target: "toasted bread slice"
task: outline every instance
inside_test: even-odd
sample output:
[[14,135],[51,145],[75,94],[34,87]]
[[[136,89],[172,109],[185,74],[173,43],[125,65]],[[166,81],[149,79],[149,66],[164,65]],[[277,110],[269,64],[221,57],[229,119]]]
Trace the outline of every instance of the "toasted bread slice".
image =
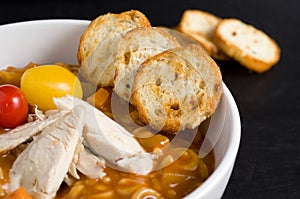
[[181,32],[186,34],[195,40],[206,49],[207,53],[213,57],[220,60],[226,60],[230,59],[228,56],[218,49],[218,48],[211,40],[214,34],[216,28],[219,23],[222,19],[210,13],[201,10],[191,9],[187,9],[189,10],[185,10],[178,25],[177,30]]
[[127,32],[120,40],[119,45],[118,57],[114,64],[116,69],[114,81],[114,90],[118,96],[127,101],[130,101],[132,86],[136,73],[141,63],[145,60],[165,50],[172,48],[178,47],[180,46],[176,39],[164,30],[158,28],[152,27],[145,27],[141,28],[136,28],[132,30]]
[[220,22],[216,29],[215,35],[213,39],[217,46],[223,51],[231,57],[238,61],[242,65],[258,73],[263,73],[269,69],[279,61],[280,57],[280,49],[277,43],[263,31],[258,29],[251,25],[245,23],[238,19],[231,18],[229,19],[225,19]]
[[79,64],[81,65],[81,70],[84,77],[93,83],[103,86],[111,86],[113,83],[113,79],[114,69],[109,65],[114,61],[117,51],[118,47],[117,43],[121,36],[130,30],[139,27],[150,27],[151,25],[148,19],[144,14],[139,11],[135,10],[131,10],[120,13],[109,13],[101,15],[92,21],[91,22],[81,37],[77,55]]
[[183,32],[191,32],[199,34],[209,39],[212,38],[212,37],[217,26],[222,19],[210,13],[200,10],[185,10],[182,16],[177,29]]
[[179,131],[188,128],[194,129],[203,121],[211,115],[215,110],[219,102],[222,92],[222,78],[219,68],[212,58],[198,45],[191,44],[191,45],[168,50],[154,56],[143,62],[138,71],[134,83],[133,90],[132,103],[136,106],[139,117],[144,124],[148,124],[155,129],[163,131],[169,134],[175,134]]
[[225,61],[230,60],[232,59],[228,56],[222,51],[209,39],[203,35],[199,33],[191,32],[185,32],[185,33],[197,42],[206,50],[209,55],[218,60],[222,60]]

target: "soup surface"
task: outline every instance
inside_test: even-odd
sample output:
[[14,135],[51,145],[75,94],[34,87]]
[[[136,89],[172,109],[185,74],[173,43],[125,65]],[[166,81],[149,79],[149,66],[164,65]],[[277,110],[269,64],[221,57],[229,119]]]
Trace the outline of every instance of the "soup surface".
[[[84,99],[94,105],[108,116],[116,120],[123,126],[135,135],[141,146],[154,157],[154,168],[152,172],[146,175],[139,175],[122,171],[107,165],[104,171],[106,174],[103,178],[91,179],[81,174],[79,180],[67,175],[65,179],[56,195],[55,199],[67,199],[78,198],[82,199],[111,198],[166,198],[182,198],[191,192],[205,181],[213,171],[215,166],[215,161],[213,149],[208,155],[201,160],[198,155],[201,145],[205,136],[205,126],[210,121],[206,121],[195,130],[189,130],[179,133],[175,136],[168,135],[161,132],[154,132],[150,129],[143,127],[136,128],[136,124],[141,125],[140,121],[136,116],[134,107],[128,107],[128,104],[117,97],[112,106],[112,94],[113,96],[112,88],[97,88],[97,94],[91,92],[85,95]],[[0,155],[0,198],[4,198],[8,196],[9,182],[9,173],[13,163],[17,156],[26,148],[26,143],[25,143],[12,150]],[[129,110],[130,114],[130,118],[136,123],[132,127],[125,114]],[[77,70],[65,64],[61,64],[69,69],[76,74]],[[5,129],[0,129],[0,133],[5,133]],[[18,79],[13,81],[18,83]],[[24,68],[30,68],[29,65]],[[20,74],[16,79],[21,77]]]

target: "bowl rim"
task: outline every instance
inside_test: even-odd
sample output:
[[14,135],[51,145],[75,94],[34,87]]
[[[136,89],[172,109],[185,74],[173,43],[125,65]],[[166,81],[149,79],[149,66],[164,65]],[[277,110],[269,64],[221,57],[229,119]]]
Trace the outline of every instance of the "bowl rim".
[[[230,91],[224,82],[222,80],[223,90],[223,95],[226,99],[226,103],[228,108],[227,113],[230,113],[233,120],[232,128],[232,132],[228,143],[228,147],[225,154],[221,160],[219,165],[217,166],[213,172],[203,184],[194,190],[184,198],[197,198],[205,196],[209,191],[210,193],[220,180],[224,178],[228,173],[232,171],[232,167],[235,162],[239,147],[240,143],[241,135],[241,121],[239,111],[236,103]],[[36,24],[50,23],[55,24],[59,23],[61,24],[70,23],[76,25],[84,25],[88,26],[91,21],[83,19],[66,19],[60,18],[62,19],[37,19],[15,22],[0,25],[0,31],[7,29],[13,28],[15,26],[38,25]]]
[[241,137],[241,121],[240,116],[237,105],[230,91],[223,81],[223,95],[227,99],[226,102],[228,110],[226,110],[231,116],[233,121],[232,126],[232,132],[229,139],[227,149],[224,155],[219,164],[208,178],[208,179],[204,181],[201,185],[184,198],[197,198],[205,196],[209,192],[224,178],[225,180],[226,175],[230,174],[234,165],[239,148]]
[[5,24],[0,24],[0,29],[5,28],[10,28],[12,26],[17,26],[21,25],[21,26],[25,25],[42,24],[46,22],[49,23],[70,23],[81,24],[88,25],[91,21],[92,20],[80,19],[74,19],[62,18],[58,18],[56,19],[35,19],[20,21],[7,23]]

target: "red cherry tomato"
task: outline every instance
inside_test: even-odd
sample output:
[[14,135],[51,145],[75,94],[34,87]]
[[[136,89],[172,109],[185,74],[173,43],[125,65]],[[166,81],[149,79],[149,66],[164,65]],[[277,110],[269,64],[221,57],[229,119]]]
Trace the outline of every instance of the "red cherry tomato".
[[0,127],[5,128],[14,128],[19,125],[24,124],[27,117],[28,111],[28,104],[24,94],[22,92],[18,87],[11,85],[6,84],[0,86]]

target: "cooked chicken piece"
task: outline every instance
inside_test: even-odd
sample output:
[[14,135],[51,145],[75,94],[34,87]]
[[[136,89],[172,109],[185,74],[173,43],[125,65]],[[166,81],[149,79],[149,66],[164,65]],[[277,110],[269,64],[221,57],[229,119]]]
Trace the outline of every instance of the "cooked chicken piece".
[[109,122],[98,116],[100,123],[98,128],[94,128],[85,124],[84,128],[83,135],[86,141],[86,145],[96,154],[104,158],[109,162],[111,167],[118,167],[115,169],[121,169],[124,171],[131,172],[143,175],[147,174],[152,170],[153,164],[150,154],[145,152],[143,148],[139,144],[132,136],[127,134],[126,130],[122,128],[122,129],[115,123]]
[[68,177],[65,177],[65,182],[68,184],[68,182],[66,180],[69,176],[71,176],[78,180],[79,178],[80,180],[80,177],[77,171],[76,165],[78,161],[79,154],[84,150],[84,145],[83,147],[82,141],[80,138],[76,146],[72,160],[72,161],[68,170]]
[[28,140],[37,134],[41,131],[46,127],[54,123],[60,119],[70,111],[62,111],[60,112],[55,114],[44,120],[35,120],[37,121],[27,123],[23,125],[13,129],[3,134],[0,134],[0,153],[3,152],[10,150],[16,147],[22,143]]
[[39,110],[37,104],[34,109],[34,113],[28,114],[27,121],[28,122],[32,122],[38,120],[44,120],[48,117],[42,112],[44,111]]
[[147,153],[141,146],[135,138],[124,128],[97,109],[86,102],[74,97],[69,95],[59,98],[55,98],[54,101],[58,109],[63,110],[70,110],[74,107],[80,106],[84,108],[86,112],[86,116],[84,119],[83,136],[85,140],[84,145],[89,148],[92,152],[105,159],[113,166],[126,171],[144,175],[149,173],[152,169],[153,165],[153,162],[151,158],[151,154]]
[[78,162],[76,163],[76,167],[81,173],[90,178],[101,178],[105,176],[107,174],[103,171],[105,167],[105,160],[93,154],[88,150],[85,147],[84,150],[80,152],[78,158]]
[[79,171],[86,176],[93,179],[97,178],[101,178],[105,176],[107,174],[103,171],[105,167],[105,160],[96,156],[96,155],[92,154],[88,149],[84,147],[81,140],[80,140],[76,148],[74,157],[69,169],[69,173],[76,179],[80,179],[80,177],[78,173],[77,174],[77,170]]
[[82,134],[83,118],[85,114],[84,110],[80,107],[75,107],[73,111],[69,113],[52,125],[45,128],[39,136],[35,137],[25,150],[21,153],[13,164],[10,174],[10,178],[11,182],[10,187],[10,192],[12,192],[21,186],[24,186],[35,199],[49,199],[54,197],[68,171],[73,158],[76,146]]
[[140,153],[133,154],[135,155],[125,157],[118,160],[116,160],[116,164],[121,168],[125,168],[127,169],[123,171],[132,172],[141,175],[147,175],[152,170],[153,166],[152,156],[149,153],[141,152]]

